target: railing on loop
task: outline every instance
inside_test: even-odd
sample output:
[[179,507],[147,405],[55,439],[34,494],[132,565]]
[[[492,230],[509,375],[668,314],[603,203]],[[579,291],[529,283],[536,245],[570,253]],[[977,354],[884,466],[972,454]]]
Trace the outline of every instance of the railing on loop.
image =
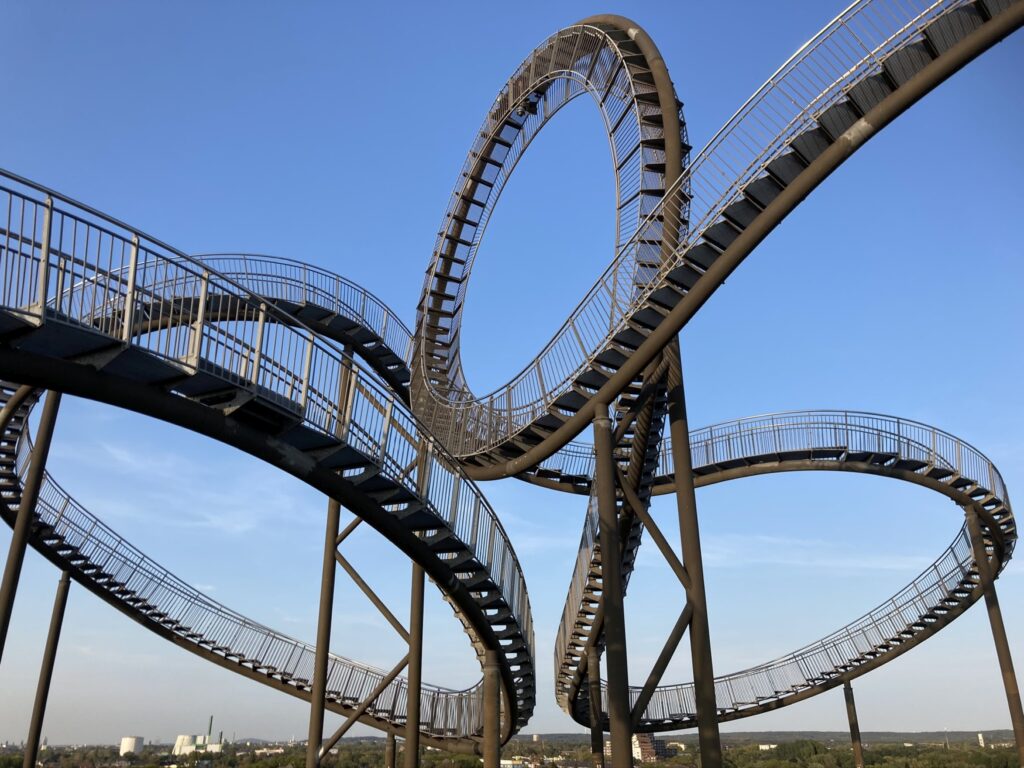
[[[147,353],[165,367],[168,377],[209,376],[252,392],[311,431],[346,442],[382,467],[384,475],[425,501],[427,510],[438,518],[438,528],[449,527],[487,571],[505,599],[532,653],[532,621],[523,573],[504,529],[477,487],[437,441],[422,428],[398,397],[369,372],[290,316],[200,261],[97,211],[5,171],[0,173],[0,304],[7,313],[29,324],[61,323],[83,343],[106,349],[119,344]],[[206,311],[213,304],[221,308],[216,317]]]
[[412,333],[400,318],[374,294],[355,283],[327,270],[287,258],[253,254],[202,254],[195,257],[256,295],[299,303],[306,302],[329,310],[358,323],[381,339],[388,348],[408,366],[412,356]]
[[[914,472],[923,473],[933,468],[950,469],[949,480],[960,477],[989,491],[1004,507],[998,522],[1006,525],[1011,518],[1008,495],[1000,472],[987,457],[968,443],[942,430],[911,420],[871,413],[821,410],[771,414],[729,421],[696,430],[690,433],[692,464],[697,476],[705,473],[701,470],[813,457],[815,461],[839,463],[863,455],[921,464]],[[813,679],[829,673],[916,622],[958,587],[973,564],[973,555],[965,526],[938,559],[899,593],[869,613],[819,641],[773,662],[716,679],[719,708],[740,709],[811,686]],[[587,584],[597,538],[597,508],[591,498],[576,563],[556,640],[555,663],[556,680],[569,662],[567,654]],[[646,721],[678,720],[694,712],[692,684],[659,687],[644,713]],[[575,442],[540,467],[589,479],[593,476],[593,446]],[[666,479],[673,474],[671,445],[663,445],[658,475]],[[1007,537],[999,567],[1003,568],[1013,552],[1016,536]],[[563,706],[567,708],[569,691],[563,688],[556,691]]]
[[[972,445],[944,431],[916,421],[881,414],[840,410],[817,410],[774,413],[723,422],[690,432],[691,464],[697,469],[741,458],[748,459],[810,448],[824,450],[830,447],[843,447],[852,452],[892,453],[933,466],[948,467],[965,477],[972,478],[1006,502],[1008,495],[1002,476],[990,460]],[[540,464],[538,468],[588,480],[594,475],[594,457],[592,445],[582,442],[572,442]],[[671,438],[666,435],[661,444],[656,477],[666,479],[674,475]],[[828,458],[819,454],[819,461]]]
[[[421,415],[436,433],[444,434],[452,454],[465,457],[492,449],[539,417],[622,328],[631,311],[645,303],[652,292],[665,284],[665,275],[680,264],[686,251],[698,243],[702,234],[783,149],[791,139],[814,126],[816,116],[843,98],[847,89],[880,69],[880,61],[893,51],[920,37],[924,28],[941,15],[970,2],[965,0],[861,0],[852,4],[785,63],[737,112],[690,163],[678,186],[666,191],[665,197],[626,244],[533,362],[508,384],[484,396],[475,396],[467,390],[440,391],[428,383],[423,388],[431,393],[417,404]],[[689,230],[674,254],[647,285],[634,293],[633,277],[645,268],[643,242],[666,228],[683,225],[665,212],[689,203]],[[681,191],[688,182],[689,194]]]

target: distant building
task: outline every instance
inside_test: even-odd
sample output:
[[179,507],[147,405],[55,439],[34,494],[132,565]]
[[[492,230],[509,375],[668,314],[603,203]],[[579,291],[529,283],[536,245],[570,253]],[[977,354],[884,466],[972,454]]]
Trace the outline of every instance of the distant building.
[[187,755],[195,752],[218,753],[223,751],[223,742],[211,743],[209,735],[195,735],[183,734],[176,737],[175,743],[172,749],[172,755]]
[[137,736],[129,736],[121,738],[119,755],[123,756],[127,754],[138,754],[142,752],[144,745],[144,738]]
[[671,751],[673,749],[681,753],[687,751],[687,744],[683,742],[675,741],[670,741],[666,743],[668,747]]
[[[660,759],[670,756],[666,742],[647,733],[635,734],[632,738],[632,756],[634,760],[643,763],[655,762]],[[608,739],[604,745],[605,756],[611,756],[611,743]]]
[[983,750],[985,747],[985,741],[984,736],[980,731],[977,735],[979,745]]
[[777,748],[777,744],[759,744],[758,747],[760,751],[768,751],[773,750]]

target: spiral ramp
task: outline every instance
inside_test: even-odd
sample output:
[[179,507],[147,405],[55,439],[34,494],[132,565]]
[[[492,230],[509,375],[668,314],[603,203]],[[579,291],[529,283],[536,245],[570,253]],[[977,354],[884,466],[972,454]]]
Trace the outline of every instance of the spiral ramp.
[[[1,254],[0,377],[124,406],[219,439],[284,469],[349,507],[427,570],[463,623],[477,652],[501,650],[505,740],[529,719],[535,700],[532,630],[525,584],[508,538],[472,480],[513,476],[592,498],[556,648],[556,699],[578,722],[590,724],[581,652],[602,642],[595,614],[601,601],[591,446],[571,442],[591,421],[600,402],[612,407],[617,468],[625,489],[616,502],[626,525],[621,560],[627,579],[644,529],[641,519],[652,495],[675,489],[670,442],[663,439],[667,364],[677,332],[775,225],[858,147],[960,67],[1024,24],[1021,0],[948,0],[933,2],[855,1],[789,60],[691,161],[681,104],[652,41],[628,20],[603,15],[561,31],[536,48],[502,89],[460,174],[429,266],[413,334],[373,295],[322,269],[271,257],[222,255],[192,258],[109,217],[9,173],[0,187],[8,213]],[[481,398],[468,389],[459,347],[460,323],[472,265],[503,187],[531,141],[565,103],[585,93],[595,98],[608,131],[617,183],[615,259],[548,345],[507,385]],[[929,487],[979,515],[993,573],[1004,568],[1017,533],[1002,479],[988,460],[968,445],[931,427],[872,414],[809,412],[743,420],[691,433],[690,447],[696,486],[767,472],[826,469],[883,475]],[[31,537],[34,546],[102,598],[166,638],[239,673],[307,699],[312,649],[217,605],[132,549],[48,478]],[[805,699],[877,667],[941,629],[981,596],[980,570],[965,529],[931,567],[885,604],[826,638],[775,661],[716,679],[719,720],[749,716]],[[465,692],[423,687],[424,740],[445,748],[478,752],[481,720],[478,686]],[[0,437],[3,516],[10,522],[28,456],[25,423],[34,397],[21,406]],[[671,730],[695,725],[693,684],[659,686],[641,714],[636,730]],[[382,678],[382,671],[332,656],[327,706],[346,713]],[[404,727],[404,681],[399,677],[364,715],[362,721],[394,732]]]

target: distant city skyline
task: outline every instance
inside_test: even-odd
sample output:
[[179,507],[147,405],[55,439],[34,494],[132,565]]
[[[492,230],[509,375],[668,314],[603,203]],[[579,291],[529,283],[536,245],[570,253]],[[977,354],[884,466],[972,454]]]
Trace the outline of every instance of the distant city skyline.
[[[493,22],[468,2],[434,7],[305,3],[290,7],[192,4],[188,13],[118,1],[86,9],[13,0],[0,8],[0,22],[10,31],[2,87],[21,117],[0,122],[0,165],[119,217],[190,253],[243,249],[305,259],[346,276],[376,293],[411,326],[424,267],[453,181],[487,107],[514,67],[548,34],[600,9],[631,15],[652,34],[674,74],[695,146],[700,147],[784,60],[846,4],[765,4],[527,3],[495,33]],[[693,427],[757,413],[808,407],[855,407],[918,419],[965,438],[994,460],[1012,494],[1024,485],[1024,412],[1020,401],[1023,263],[1016,218],[1023,205],[1022,102],[1010,98],[1024,65],[1024,39],[1017,35],[976,61],[897,121],[823,185],[746,262],[681,335]],[[220,444],[106,405],[66,397],[49,465],[56,480],[127,539],[218,601],[302,640],[314,639],[325,500],[295,479]],[[806,474],[752,479],[699,491],[716,672],[740,669],[788,653],[870,610],[926,567],[960,528],[959,511],[920,489],[871,478]],[[463,350],[468,375],[479,391],[506,381],[540,348],[611,258],[613,190],[608,148],[591,103],[569,105],[526,155],[494,215],[467,304]],[[204,662],[158,638],[73,583],[43,732],[52,744],[117,744],[126,734],[174,741],[175,734],[202,733],[211,712],[226,733],[266,734],[266,740],[305,739],[309,706]],[[1010,726],[984,608],[975,608],[908,655],[854,682],[863,731],[1001,730]],[[550,655],[575,554],[586,500],[506,480],[482,486],[507,529],[527,575],[537,632],[538,710],[524,734],[582,732],[553,702]],[[0,740],[24,740],[58,572],[35,552],[28,553],[0,675]],[[646,541],[626,599],[632,680],[644,679],[674,618],[660,606],[672,574]],[[384,668],[400,658],[404,644],[349,582],[339,576],[333,650]],[[439,591],[429,588],[424,681],[457,688],[479,680],[475,655]],[[344,550],[399,616],[408,612],[408,561],[363,525]],[[841,691],[836,691],[757,718],[725,724],[722,731],[846,729]],[[1024,565],[1012,562],[998,584],[1019,673],[1024,665]],[[567,180],[574,182],[558,222],[528,193]],[[508,323],[509,297],[529,286],[538,293],[531,316]],[[674,537],[674,502],[658,499],[652,513]],[[535,268],[564,263],[561,283],[537,286]],[[664,679],[689,680],[688,653],[679,651]],[[407,195],[409,213],[398,223],[389,193]],[[6,552],[11,531],[0,525],[0,551]],[[729,29],[729,46],[705,30]]]

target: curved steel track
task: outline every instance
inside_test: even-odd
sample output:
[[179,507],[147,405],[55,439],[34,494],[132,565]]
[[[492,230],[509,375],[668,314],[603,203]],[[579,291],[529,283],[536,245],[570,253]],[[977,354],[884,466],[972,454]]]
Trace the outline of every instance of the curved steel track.
[[[515,71],[492,106],[456,182],[424,284],[414,334],[374,295],[329,271],[287,259],[242,254],[191,257],[115,219],[5,171],[0,182],[0,375],[10,382],[60,390],[139,411],[223,441],[281,468],[342,503],[424,567],[456,611],[477,653],[500,651],[505,740],[529,720],[535,701],[533,635],[526,585],[508,537],[473,480],[516,476],[544,486],[592,496],[555,650],[556,698],[578,722],[589,724],[584,652],[603,641],[593,616],[602,602],[592,447],[573,441],[601,407],[611,406],[623,487],[616,504],[627,523],[621,562],[628,580],[650,496],[674,490],[671,444],[661,438],[665,417],[665,364],[680,329],[765,236],[848,156],[926,93],[1024,23],[1024,0],[862,0],[850,6],[784,64],[691,161],[681,107],[658,50],[644,31],[620,16],[593,16],[546,39]],[[470,272],[505,184],[535,136],[566,103],[586,93],[595,99],[608,135],[616,181],[616,238],[612,262],[537,358],[503,387],[479,397],[468,386],[458,341]],[[757,474],[821,469],[882,475],[929,487],[979,515],[994,573],[1007,565],[1017,532],[1001,476],[980,452],[937,429],[891,417],[847,412],[801,412],[735,421],[690,433],[690,450],[696,486]],[[103,599],[167,639],[250,678],[308,699],[313,647],[248,620],[181,582],[104,526],[47,476],[32,528],[32,545]],[[982,584],[963,530],[932,566],[884,605],[819,641],[777,660],[716,679],[719,720],[749,716],[807,698],[875,668],[941,629],[980,597]],[[477,752],[483,728],[479,686],[461,692],[425,686],[421,695],[427,744]],[[0,435],[0,513],[12,523],[30,455],[26,424],[34,395],[19,407]],[[637,730],[667,730],[695,725],[694,689],[688,684],[657,687],[636,724]],[[347,714],[385,677],[382,671],[336,656],[329,662],[328,707]],[[395,732],[404,727],[405,680],[396,677],[360,719]],[[18,385],[3,384],[3,403]]]

